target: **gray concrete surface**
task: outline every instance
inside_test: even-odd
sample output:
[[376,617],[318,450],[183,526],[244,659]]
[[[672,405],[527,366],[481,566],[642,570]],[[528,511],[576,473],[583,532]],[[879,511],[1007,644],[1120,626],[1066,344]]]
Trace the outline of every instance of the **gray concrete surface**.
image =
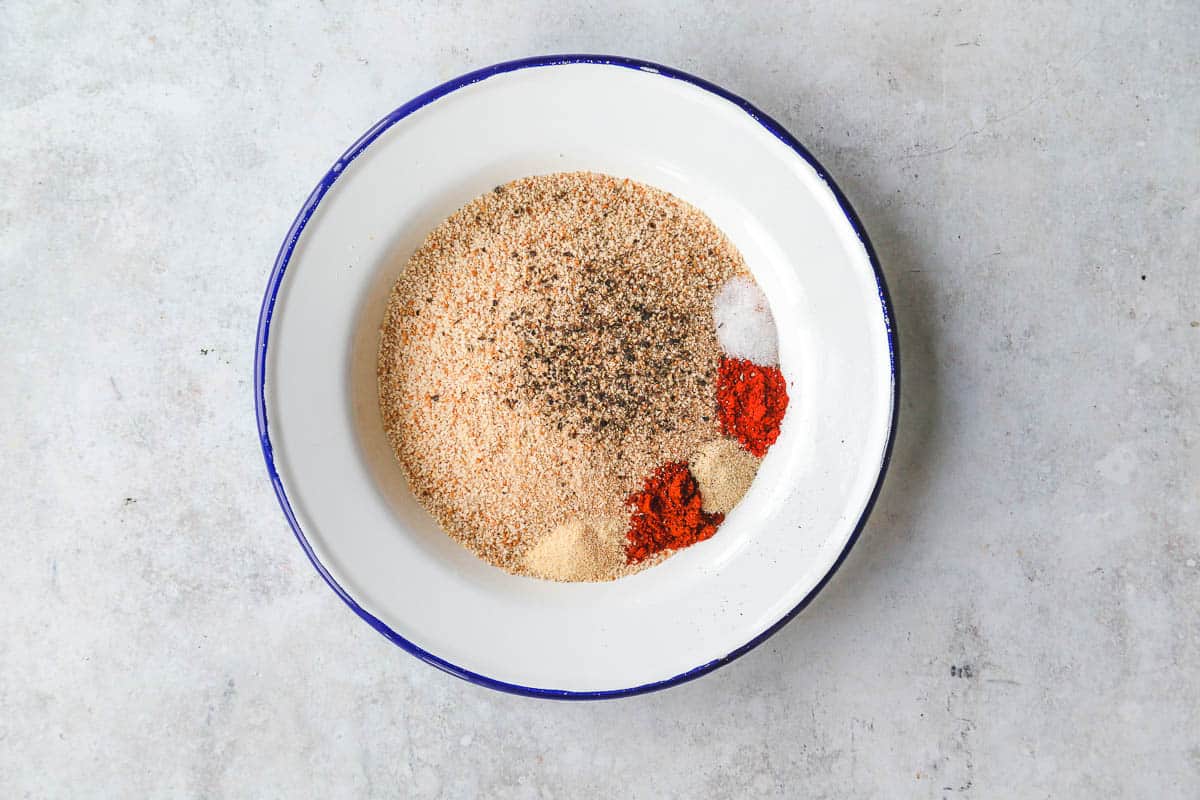
[[[1200,792],[1200,373],[1200,294],[1195,263],[1200,225],[1200,7],[1193,3],[931,3],[663,4],[566,2],[370,5],[306,2],[272,5],[44,3],[0,3],[0,525],[4,570],[0,639],[0,789],[5,797],[964,797],[1196,797]],[[341,149],[392,107],[443,79],[494,61],[548,51],[620,52],[689,69],[746,96],[787,125],[829,167],[860,211],[884,262],[901,322],[904,375],[902,425],[892,474],[871,525],[836,580],[811,608],[755,653],[703,680],[655,695],[604,704],[556,704],[494,694],[436,672],[401,653],[353,616],[321,582],[292,539],[266,482],[250,407],[252,342],[261,292],[278,243],[305,195]]]

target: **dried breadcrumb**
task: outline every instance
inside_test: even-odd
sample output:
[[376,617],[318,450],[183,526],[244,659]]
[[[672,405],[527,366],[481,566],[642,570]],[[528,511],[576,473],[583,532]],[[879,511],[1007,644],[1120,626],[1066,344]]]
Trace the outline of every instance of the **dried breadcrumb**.
[[[720,353],[712,313],[714,295],[731,276],[747,274],[740,254],[703,213],[665,192],[631,181],[583,172],[524,178],[498,187],[464,206],[435,229],[410,259],[392,292],[381,330],[378,371],[381,410],[387,435],[416,496],[448,533],[490,563],[517,574],[536,574],[530,552],[558,529],[581,520],[629,519],[625,501],[660,464],[687,460],[701,444],[720,437],[714,392]],[[558,579],[613,579],[661,561],[657,558],[633,565],[608,560],[605,567]]]

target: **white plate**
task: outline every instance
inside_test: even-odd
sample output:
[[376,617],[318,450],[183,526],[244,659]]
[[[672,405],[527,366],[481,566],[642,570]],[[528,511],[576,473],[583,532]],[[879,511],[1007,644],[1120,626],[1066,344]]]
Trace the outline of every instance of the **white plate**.
[[[392,112],[349,149],[308,198],[281,249],[263,302],[255,369],[258,421],[268,468],[288,521],[319,572],[356,613],[407,651],[458,676],[498,689],[541,696],[594,698],[641,692],[688,680],[727,662],[759,643],[811,600],[850,549],[878,492],[893,437],[897,386],[893,328],[884,284],[866,238],[848,204],[812,157],[779,126],[749,104],[708,83],[658,65],[600,56],[554,56],[496,65],[442,85]],[[442,533],[409,493],[382,431],[374,386],[377,333],[388,291],[407,258],[436,224],[466,202],[496,185],[530,174],[587,169],[642,181],[675,194],[706,212],[732,239],[771,301],[791,400],[780,437],[763,462],[752,489],[713,537],[640,574],[606,584],[560,584],[509,575],[479,560]]]

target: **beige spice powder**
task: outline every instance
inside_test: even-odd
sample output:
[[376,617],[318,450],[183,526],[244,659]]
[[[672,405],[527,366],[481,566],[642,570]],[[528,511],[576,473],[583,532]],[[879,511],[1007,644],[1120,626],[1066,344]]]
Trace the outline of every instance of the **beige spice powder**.
[[[434,230],[409,261],[393,289],[381,331],[378,370],[381,409],[386,432],[418,500],[436,517],[446,532],[486,560],[510,572],[564,580],[606,580],[647,568],[668,555],[627,566],[614,546],[581,536],[581,521],[628,519],[625,501],[660,464],[688,460],[700,445],[721,437],[716,415],[715,381],[720,355],[712,314],[713,296],[730,276],[747,273],[740,254],[703,213],[667,193],[642,184],[593,173],[563,173],[515,180],[468,203]],[[570,542],[587,542],[587,565],[573,571],[560,565]]]
[[748,490],[759,468],[760,459],[747,451],[736,441],[724,437],[704,444],[689,459],[689,470],[697,482],[701,494],[703,511],[709,513],[728,513],[739,503]]

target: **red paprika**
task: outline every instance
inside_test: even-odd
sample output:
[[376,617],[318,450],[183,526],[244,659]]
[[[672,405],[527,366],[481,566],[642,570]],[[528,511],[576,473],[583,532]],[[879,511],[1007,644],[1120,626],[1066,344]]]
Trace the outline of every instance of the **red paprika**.
[[778,437],[782,419],[788,404],[786,382],[779,368],[758,365],[743,359],[722,358],[719,368],[717,387],[718,412],[723,433],[738,440],[747,451],[761,458]]
[[722,513],[711,514],[703,512],[699,487],[684,462],[673,462],[661,467],[645,481],[643,489],[630,495],[627,502],[634,507],[630,528],[627,534],[626,557],[629,564],[640,562],[660,551],[685,547],[711,537],[725,517]]

